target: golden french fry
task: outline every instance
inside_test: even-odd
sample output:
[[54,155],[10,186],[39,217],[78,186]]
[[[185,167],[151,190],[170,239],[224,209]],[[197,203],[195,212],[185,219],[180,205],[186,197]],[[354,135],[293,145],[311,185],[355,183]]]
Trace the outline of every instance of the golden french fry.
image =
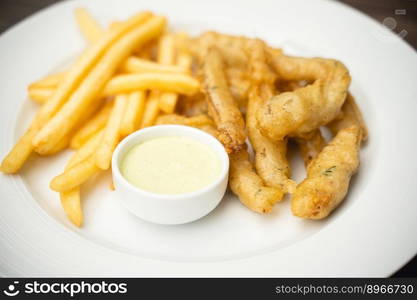
[[127,96],[123,94],[116,96],[114,105],[106,125],[104,129],[103,136],[98,147],[94,156],[96,166],[103,170],[107,170],[110,166],[112,154],[118,142],[120,135],[120,131],[122,120],[124,116],[125,110],[127,103]]
[[74,149],[80,148],[85,142],[87,140],[98,131],[103,128],[104,128],[106,124],[110,114],[113,105],[113,101],[107,103],[98,111],[94,117],[93,117],[86,123],[75,133],[71,139],[70,143],[70,147]]
[[148,127],[153,125],[158,115],[159,111],[159,100],[160,92],[158,91],[151,91],[146,102],[143,117],[141,123],[140,128]]
[[54,92],[54,88],[38,88],[34,87],[36,88],[29,88],[28,91],[28,95],[30,99],[37,103],[42,104],[46,103],[51,96],[52,96]]
[[68,165],[72,166],[82,161],[94,153],[100,143],[101,140],[103,135],[104,129],[100,129],[99,131],[94,134],[90,137],[85,142],[73,155],[70,159]]
[[80,189],[81,188],[77,187],[67,192],[64,192],[60,193],[61,204],[68,218],[75,226],[79,227],[82,225],[83,219],[83,214],[81,206],[80,191]]
[[99,168],[95,165],[94,156],[91,156],[86,159],[71,167],[66,170],[61,174],[57,176],[51,181],[50,186],[51,189],[58,192],[67,192],[79,186],[87,180],[94,174],[99,171]]
[[[159,113],[159,104],[160,98],[164,93],[161,92],[159,88],[156,87],[150,94],[146,105],[144,114],[141,125],[141,128],[153,125]],[[174,61],[175,51],[175,41],[173,35],[168,34],[162,37],[159,42],[158,47],[157,59],[158,63],[162,64],[169,65]]]
[[87,41],[91,43],[96,41],[103,35],[104,31],[103,29],[92,16],[85,8],[80,7],[75,9],[75,18],[77,22],[79,28],[82,34],[85,38]]
[[157,59],[158,63],[167,65],[171,65],[174,63],[175,59],[175,39],[174,35],[170,34],[166,34],[160,38],[158,50]]
[[[167,34],[160,39],[158,51],[158,62],[162,64],[169,65],[174,65],[175,61],[176,51],[175,47],[176,43],[175,40],[175,36],[171,34]],[[174,106],[177,98],[177,93],[165,93],[160,93],[158,105],[161,110],[168,113],[174,112],[169,109]]]
[[28,90],[36,88],[56,88],[57,86],[62,80],[66,73],[64,72],[59,72],[61,73],[57,73],[49,75],[37,81],[32,83],[28,86]]
[[[74,128],[82,113],[99,94],[106,81],[111,77],[122,61],[126,59],[133,50],[147,41],[161,34],[165,26],[166,21],[164,17],[151,17],[150,20],[130,31],[115,42],[96,65],[85,78],[81,84],[59,111],[47,123],[36,135],[33,139],[32,142],[38,153],[41,153],[52,147],[61,138]],[[117,29],[109,32],[117,32],[121,29]],[[99,43],[102,39],[92,45],[94,46]]]
[[[54,115],[66,101],[86,75],[115,40],[133,28],[143,23],[152,16],[149,12],[140,13],[132,17],[128,20],[119,28],[105,33],[101,39],[87,48],[72,66],[67,74],[60,83],[52,97],[41,108],[36,115],[29,128],[13,148],[4,159],[1,165],[0,170],[6,173],[16,173],[23,165],[33,151],[35,146],[45,142],[44,138],[49,139],[49,134],[39,137],[37,142],[33,143],[34,137],[38,134],[40,130]],[[68,133],[69,129],[52,141],[49,146],[50,150],[63,136]],[[78,97],[83,97],[86,92],[80,94]],[[87,85],[92,85],[90,80]],[[81,111],[85,109],[85,107],[81,107]],[[57,130],[60,130],[59,125]]]
[[28,130],[18,141],[12,149],[8,154],[3,160],[0,167],[0,170],[5,173],[11,174],[15,173],[22,167],[24,163],[33,151],[32,140],[33,137],[36,132],[35,129],[36,121],[32,125],[33,128]]
[[[60,194],[61,204],[68,217],[73,224],[80,227],[83,221],[83,214],[81,206],[80,187],[78,186],[67,192],[61,192]],[[100,130],[86,141],[84,145],[73,154],[66,166],[65,170],[67,170],[81,162],[86,159],[93,154],[98,145],[100,141],[102,136],[103,130]]]
[[168,73],[177,74],[186,73],[186,69],[180,66],[172,65],[166,65],[133,56],[130,56],[121,67],[121,71],[129,73]]
[[[159,108],[164,112],[170,114],[174,112],[175,108],[178,98],[178,94],[172,93],[162,93],[159,100]],[[187,72],[189,72],[191,67],[192,62],[192,58],[190,54],[183,52],[178,53],[177,62],[178,67],[184,68]]]
[[43,154],[44,155],[53,155],[67,148],[69,144],[70,139],[69,136],[64,136],[64,137],[59,143],[55,145],[55,147],[51,149],[52,150]]
[[182,74],[149,73],[133,73],[129,74],[119,75],[112,78],[106,85],[103,92],[105,96],[131,92],[137,90],[147,90],[145,89],[158,90],[168,92],[172,92],[191,95],[199,91],[200,87],[199,81],[188,75]]
[[126,136],[135,131],[138,127],[143,115],[145,107],[145,103],[146,93],[143,91],[138,91],[136,92],[132,92],[128,97],[125,111],[120,128],[120,132],[121,136]]

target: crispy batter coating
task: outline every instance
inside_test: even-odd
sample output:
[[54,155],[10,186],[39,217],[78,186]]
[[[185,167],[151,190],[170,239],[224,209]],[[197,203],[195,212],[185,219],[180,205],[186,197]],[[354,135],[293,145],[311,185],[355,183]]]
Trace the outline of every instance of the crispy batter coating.
[[265,46],[263,42],[259,40],[248,41],[247,50],[250,64],[251,84],[246,119],[247,126],[249,137],[255,153],[255,167],[258,174],[262,178],[266,185],[277,188],[284,192],[292,191],[295,187],[295,183],[289,179],[290,174],[290,170],[286,155],[287,145],[287,140],[277,141],[273,141],[269,138],[262,135],[257,125],[256,113],[275,92],[274,82],[276,75],[270,69],[267,63],[265,52]]
[[246,137],[245,128],[245,124],[237,103],[232,96],[225,75],[225,65],[220,52],[215,46],[207,52],[203,68],[204,78],[204,90],[207,96],[207,100],[209,115],[214,119],[219,133],[219,139],[224,145],[226,149],[229,153],[240,150],[245,142]]
[[327,125],[334,135],[342,129],[356,124],[361,127],[362,133],[362,140],[366,140],[368,137],[368,130],[364,120],[361,112],[353,96],[349,92],[345,102],[343,105],[341,113],[339,117]]
[[191,41],[190,46],[192,53],[196,56],[199,61],[204,61],[206,57],[208,49],[214,46],[218,48],[224,58],[225,62],[228,67],[236,67],[245,68],[247,61],[246,54],[244,50],[244,46],[248,38],[241,36],[237,36],[227,35],[219,33],[213,31],[209,31],[202,34],[198,37]]
[[314,130],[320,126],[328,123],[337,117],[344,102],[347,94],[347,90],[350,83],[350,76],[348,71],[342,63],[336,60],[319,58],[309,58],[293,57],[282,55],[270,55],[271,59],[271,63],[277,73],[279,78],[286,80],[301,80],[313,81],[315,82],[304,87],[291,92],[285,92],[276,96],[271,98],[257,113],[257,120],[262,132],[269,137],[275,140],[280,140],[288,136],[301,136]]
[[282,199],[283,195],[282,190],[272,187],[266,186],[260,177],[256,173],[251,162],[250,162],[247,150],[245,148],[237,152],[229,154],[230,160],[229,184],[232,190],[239,198],[242,203],[253,211],[260,213],[267,213],[271,211],[275,203],[280,199]]
[[300,183],[292,197],[291,204],[292,211],[295,216],[311,219],[321,219],[327,217],[342,201],[346,195],[351,177],[357,170],[359,166],[359,153],[361,138],[361,130],[359,126],[355,125],[350,127],[341,129],[329,144],[325,146],[318,156],[309,166],[307,172],[307,178]]

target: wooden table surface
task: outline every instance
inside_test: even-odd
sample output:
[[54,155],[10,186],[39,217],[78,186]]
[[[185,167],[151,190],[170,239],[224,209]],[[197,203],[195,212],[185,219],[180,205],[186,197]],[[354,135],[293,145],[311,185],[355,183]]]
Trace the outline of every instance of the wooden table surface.
[[[341,1],[359,10],[372,17],[381,23],[390,26],[393,31],[402,36],[404,40],[417,49],[417,0],[341,0]],[[26,17],[47,6],[60,1],[61,0],[0,0],[0,33],[12,26]],[[417,256],[392,276],[396,277],[417,277]],[[382,251],[382,249],[375,249],[375,251]],[[393,18],[395,23],[391,22]]]

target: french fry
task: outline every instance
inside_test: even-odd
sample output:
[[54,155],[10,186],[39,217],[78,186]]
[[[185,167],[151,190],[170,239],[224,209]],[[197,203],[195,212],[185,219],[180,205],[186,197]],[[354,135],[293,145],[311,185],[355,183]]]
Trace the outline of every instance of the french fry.
[[[61,192],[60,194],[61,204],[67,216],[73,224],[79,227],[82,225],[83,219],[83,214],[81,206],[80,187],[78,186],[67,192]],[[74,153],[67,164],[65,170],[67,170],[81,162],[86,159],[93,154],[98,145],[100,141],[102,136],[103,130],[100,130],[86,141],[84,145]]]
[[146,102],[143,117],[141,123],[140,128],[148,127],[153,125],[158,115],[159,111],[159,100],[160,92],[158,91],[151,91]]
[[82,225],[83,221],[83,214],[81,206],[80,189],[81,188],[77,187],[67,192],[64,192],[60,193],[60,196],[61,204],[66,214],[69,219],[75,226],[79,227]]
[[[161,34],[165,26],[165,18],[155,16],[141,26],[136,27],[114,43],[97,64],[85,78],[81,84],[59,111],[47,123],[36,135],[31,141],[39,154],[54,146],[57,141],[73,129],[83,112],[95,98],[97,98],[107,80],[112,76],[122,61],[126,59],[134,49],[151,39]],[[117,28],[109,33],[118,32],[121,28]],[[99,43],[102,39],[92,45],[94,46]]]
[[[125,22],[119,28],[105,33],[102,38],[92,45],[80,56],[60,83],[52,97],[41,108],[36,115],[29,128],[19,140],[13,148],[3,160],[0,169],[3,173],[16,173],[23,165],[33,151],[35,146],[39,146],[43,141],[45,143],[44,138],[48,139],[50,131],[45,132],[33,144],[35,136],[37,136],[41,129],[54,115],[68,99],[73,92],[86,75],[99,59],[115,40],[133,28],[143,23],[152,16],[149,12],[137,14]],[[70,130],[68,130],[52,141],[49,146],[49,150]],[[84,96],[85,92],[80,94],[78,97]],[[85,109],[83,106],[81,111]],[[57,130],[60,130],[59,125]]]
[[12,149],[3,160],[0,167],[0,170],[5,173],[10,174],[16,173],[23,165],[33,151],[32,139],[35,134],[38,127],[38,122],[33,122],[31,126],[25,133],[18,141]]
[[151,61],[133,56],[130,56],[121,67],[121,71],[129,73],[160,73],[179,74],[186,73],[187,69],[183,67],[174,65],[167,65]]
[[[175,108],[178,98],[178,94],[174,93],[162,93],[159,100],[159,108],[164,112],[168,114],[170,114],[174,112]],[[188,53],[183,52],[179,52],[178,55],[177,59],[177,63],[178,67],[182,68],[189,72],[191,67],[192,62],[192,58],[190,54]]]
[[43,104],[47,102],[51,97],[53,94],[55,89],[53,88],[40,88],[34,87],[36,88],[29,88],[28,91],[28,95],[30,99],[39,104]]
[[104,129],[103,136],[98,147],[94,156],[95,163],[97,167],[103,170],[107,170],[110,166],[112,154],[118,142],[120,135],[120,131],[122,120],[123,119],[127,103],[127,96],[123,94],[116,96],[114,105],[106,125]]
[[182,74],[147,73],[134,73],[130,74],[124,74],[113,77],[106,85],[103,92],[103,96],[107,96],[131,92],[137,90],[145,90],[147,89],[191,95],[199,91],[200,85],[197,80],[188,75]]
[[101,129],[90,137],[88,139],[73,155],[70,159],[68,165],[74,165],[82,161],[94,153],[94,152],[97,148],[101,140],[103,135],[104,129]]
[[126,136],[135,131],[138,127],[143,116],[144,111],[145,107],[145,101],[146,93],[143,91],[138,91],[136,92],[132,92],[128,97],[125,111],[120,128],[120,132],[121,136]]
[[66,74],[66,72],[59,72],[61,73],[57,73],[49,75],[37,81],[32,83],[28,86],[28,90],[38,88],[55,88],[61,82],[63,78]]
[[67,148],[69,144],[70,139],[69,136],[65,136],[59,143],[55,145],[55,147],[51,149],[52,150],[43,154],[44,155],[53,155]]
[[94,156],[89,156],[88,158],[71,167],[66,170],[61,174],[57,176],[51,181],[50,186],[51,189],[58,192],[67,192],[79,186],[100,170],[95,164]]
[[175,59],[175,38],[173,34],[167,34],[163,36],[162,36],[159,42],[159,44],[157,58],[158,63],[166,65],[171,65],[174,63]]
[[[158,52],[158,62],[165,65],[174,65],[176,57],[176,51],[175,44],[176,46],[175,36],[172,34],[167,34],[161,38],[159,45]],[[161,92],[159,96],[158,107],[163,111],[168,113],[172,113],[169,108],[169,104],[171,104],[176,101],[177,95],[178,94],[172,93]]]
[[[163,94],[157,86],[150,94],[146,105],[144,114],[141,125],[141,128],[146,127],[153,125],[159,113],[159,104],[160,98]],[[173,34],[169,34],[164,36],[159,40],[158,47],[157,60],[159,64],[169,65],[173,63],[175,55],[175,42]]]
[[92,16],[85,8],[80,7],[75,9],[75,18],[77,22],[79,28],[82,34],[85,38],[87,41],[91,43],[96,41],[103,35],[104,31],[103,29]]
[[70,147],[74,149],[80,148],[85,142],[87,140],[98,131],[103,128],[106,124],[110,114],[113,104],[112,100],[104,105],[96,115],[87,122],[75,133],[71,139],[70,143]]

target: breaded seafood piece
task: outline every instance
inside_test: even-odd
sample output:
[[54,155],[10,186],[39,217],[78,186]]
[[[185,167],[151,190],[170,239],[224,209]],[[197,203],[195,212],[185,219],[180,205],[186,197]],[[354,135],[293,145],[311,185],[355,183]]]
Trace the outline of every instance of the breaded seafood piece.
[[270,55],[272,65],[280,78],[284,80],[305,80],[313,83],[294,91],[281,93],[269,99],[265,105],[257,113],[257,120],[263,134],[275,140],[281,140],[288,136],[302,136],[328,123],[337,117],[346,98],[347,92],[350,82],[350,76],[348,70],[341,62],[332,59],[292,57],[284,55]]
[[330,143],[325,146],[318,156],[308,167],[306,179],[301,182],[292,196],[291,203],[292,213],[296,216],[309,219],[321,219],[327,217],[344,199],[348,190],[350,180],[352,176],[357,170],[359,166],[359,152],[361,140],[361,130],[359,126],[355,125],[350,127],[340,130]]
[[283,194],[281,190],[273,187],[266,186],[262,179],[255,171],[252,164],[249,159],[249,155],[245,147],[237,152],[229,154],[230,160],[229,184],[231,189],[239,198],[242,203],[250,209],[259,213],[267,213],[271,211],[275,203],[281,199],[282,199]]
[[255,153],[255,169],[267,186],[278,188],[284,193],[293,191],[296,183],[289,179],[290,173],[290,167],[286,156],[287,148],[287,140],[278,141],[274,141],[262,134],[257,126],[256,113],[265,103],[270,97],[276,93],[274,83],[276,76],[272,70],[268,67],[265,50],[265,44],[259,40],[248,41],[246,49],[249,57],[251,79],[251,83],[246,120],[249,138]]
[[361,112],[353,96],[349,92],[345,102],[343,105],[341,113],[339,117],[333,121],[328,124],[327,126],[331,131],[334,135],[339,131],[344,128],[349,127],[356,124],[361,127],[362,133],[362,140],[365,141],[368,137],[368,130]]
[[225,73],[225,65],[220,52],[216,47],[211,47],[207,53],[203,67],[204,83],[204,90],[207,96],[206,98],[208,106],[208,110],[209,114],[214,120],[219,133],[219,139],[224,145],[228,153],[239,151],[245,143],[246,136],[244,120],[237,103],[231,94],[227,81]]

